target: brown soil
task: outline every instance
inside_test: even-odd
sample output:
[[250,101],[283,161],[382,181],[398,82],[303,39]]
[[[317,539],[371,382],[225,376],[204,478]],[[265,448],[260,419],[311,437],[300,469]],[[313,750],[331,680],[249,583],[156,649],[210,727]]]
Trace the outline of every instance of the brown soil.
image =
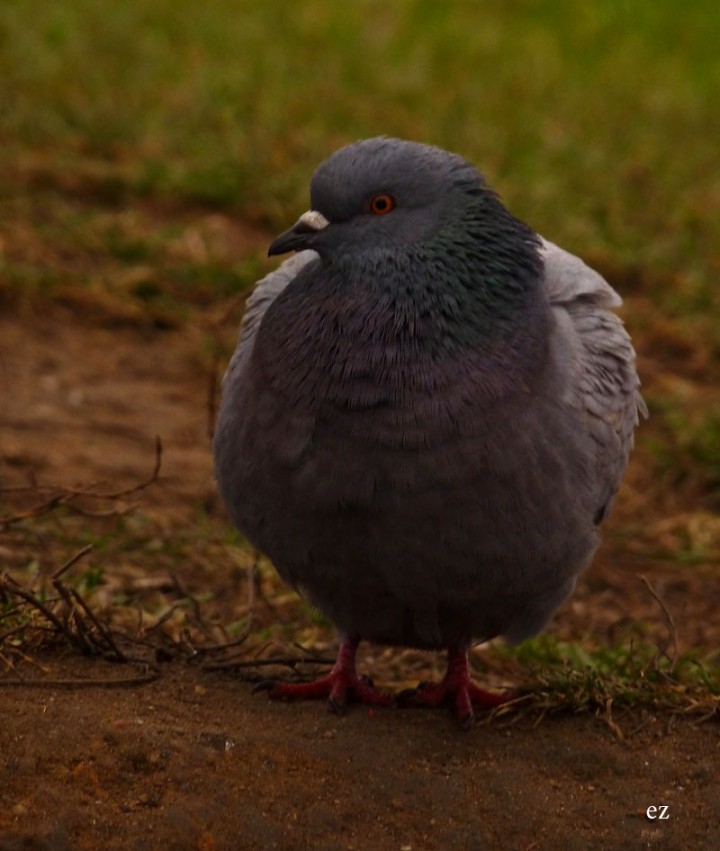
[[[25,660],[19,650],[0,657],[0,792],[0,849],[353,849],[712,849],[720,847],[720,729],[715,720],[703,724],[673,715],[636,710],[618,718],[624,740],[600,717],[585,715],[508,716],[478,723],[470,733],[460,733],[446,712],[350,709],[342,718],[327,714],[319,704],[271,704],[233,673],[206,670],[180,656],[165,663],[158,678],[144,685],[64,687],[57,681],[135,677],[135,670],[84,657],[63,647],[41,646]],[[114,487],[142,479],[152,467],[154,436],[162,435],[164,451],[161,479],[141,495],[142,547],[104,545],[107,582],[120,575],[127,584],[173,572],[192,593],[214,592],[213,618],[236,618],[247,590],[222,537],[227,530],[214,494],[208,438],[209,319],[164,332],[134,320],[118,327],[112,317],[55,308],[45,316],[34,312],[0,318],[1,480],[5,488],[34,480],[69,485],[106,480]],[[622,565],[607,547],[553,627],[561,635],[587,634],[590,629],[616,630],[639,616],[663,625],[656,604],[633,575],[644,567],[630,551]],[[93,526],[95,519],[60,516],[7,532],[0,544],[0,561],[15,577],[47,575],[78,549],[77,523]],[[672,590],[674,611],[694,626],[679,636],[681,645],[716,638],[717,579],[711,575],[683,576],[668,565],[652,574],[655,584]],[[417,676],[397,657],[374,650],[374,660],[396,689]],[[262,616],[292,623],[298,609],[278,598]],[[618,509],[620,516],[642,489],[632,478]],[[184,542],[175,555],[162,546],[174,537]],[[200,515],[217,531],[199,531]]]

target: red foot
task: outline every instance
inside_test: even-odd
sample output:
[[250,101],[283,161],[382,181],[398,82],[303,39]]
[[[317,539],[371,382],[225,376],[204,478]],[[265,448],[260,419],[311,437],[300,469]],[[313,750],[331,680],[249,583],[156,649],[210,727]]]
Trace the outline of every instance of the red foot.
[[335,664],[329,675],[310,683],[291,684],[283,683],[275,684],[269,691],[269,697],[273,699],[299,700],[306,699],[327,699],[329,711],[337,713],[342,711],[347,702],[352,701],[374,705],[388,706],[393,703],[393,696],[376,689],[369,678],[357,676],[355,664],[355,656],[359,641],[354,639],[344,639],[340,645]]
[[437,707],[448,702],[452,703],[461,726],[466,729],[472,726],[474,719],[473,705],[485,709],[491,709],[501,705],[512,699],[512,695],[503,695],[481,689],[472,682],[468,670],[467,653],[464,648],[448,648],[448,667],[443,680],[438,683],[421,683],[417,689],[403,694],[402,703],[407,706],[422,706]]

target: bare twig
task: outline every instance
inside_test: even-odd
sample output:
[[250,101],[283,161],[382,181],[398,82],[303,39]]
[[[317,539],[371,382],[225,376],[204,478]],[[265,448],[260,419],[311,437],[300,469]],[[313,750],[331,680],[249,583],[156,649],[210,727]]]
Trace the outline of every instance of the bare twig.
[[55,585],[56,581],[59,580],[62,575],[92,550],[92,545],[88,544],[74,555],[67,561],[56,571],[52,575],[53,584]]
[[171,579],[179,596],[187,600],[190,604],[194,617],[196,627],[210,640],[215,640],[210,629],[203,619],[201,605],[197,598],[188,591],[175,573],[171,573]]
[[604,709],[603,718],[610,729],[619,741],[625,744],[626,740],[622,730],[613,717],[612,710],[613,698],[611,697],[606,700]]
[[251,632],[251,624],[249,623],[238,638],[221,643],[217,643],[210,645],[204,645],[196,648],[197,654],[208,654],[222,652],[240,646],[245,643]]
[[114,500],[131,495],[145,489],[158,480],[162,462],[162,455],[163,451],[162,442],[159,434],[155,439],[155,462],[153,470],[149,477],[133,486],[113,492],[97,494],[93,492],[91,495],[103,499]]
[[94,511],[75,504],[76,499],[87,498],[115,502],[147,488],[159,478],[162,461],[162,443],[158,435],[155,442],[155,460],[153,470],[149,476],[132,486],[113,491],[96,491],[97,482],[83,487],[70,487],[36,484],[31,487],[10,487],[0,488],[1,493],[16,493],[27,492],[52,494],[48,498],[27,509],[0,519],[0,529],[6,529],[25,520],[42,516],[52,511],[60,505],[64,505],[79,513],[89,516],[104,517],[125,513],[128,509],[114,509],[107,511]]
[[148,634],[157,630],[169,620],[180,607],[180,602],[175,602],[158,618],[156,622],[148,627],[143,629],[144,634]]
[[[112,661],[127,662],[131,661],[119,647],[111,631],[95,614],[79,592],[65,584],[61,577],[82,558],[90,552],[92,546],[86,546],[64,563],[52,576],[52,583],[59,596],[53,601],[65,603],[60,611],[50,603],[44,601],[36,594],[24,588],[8,575],[0,576],[0,589],[5,595],[17,598],[41,614],[58,635],[62,636],[70,644],[88,655],[100,655]],[[28,628],[24,625],[3,634],[3,640],[16,632]],[[32,629],[41,629],[38,625]]]
[[221,382],[220,377],[222,356],[218,347],[213,356],[213,361],[208,376],[208,381],[206,405],[207,419],[207,435],[210,440],[213,438],[217,413],[217,407],[218,389]]
[[[118,661],[123,662],[129,661],[126,656],[117,645],[110,629],[98,619],[94,613],[79,593],[75,589],[71,589],[71,596],[80,606],[88,619],[102,638],[112,658]],[[107,654],[104,654],[108,658]]]
[[10,577],[7,574],[0,576],[0,588],[13,595],[25,601],[31,606],[39,611],[55,628],[61,635],[66,635],[66,629],[64,625],[51,609],[35,595],[23,588]]
[[147,684],[157,680],[159,676],[158,671],[150,671],[139,676],[120,678],[100,678],[56,679],[50,678],[22,679],[0,678],[0,687],[53,688],[101,688],[128,687]]
[[208,664],[203,667],[207,670],[221,670],[251,668],[257,668],[278,665],[289,667],[294,670],[300,665],[307,664],[313,664],[331,666],[335,663],[335,659],[322,658],[318,657],[310,659],[305,659],[294,657],[274,657],[266,659],[240,660],[230,660],[222,662]]
[[59,580],[53,580],[53,584],[65,603],[67,608],[64,613],[62,634],[67,638],[71,645],[78,647],[81,651],[89,655],[92,653],[93,645],[88,635],[84,622],[76,616],[76,608],[69,589]]
[[67,501],[68,495],[65,493],[53,495],[51,498],[38,504],[27,510],[0,519],[0,529],[6,529],[15,524],[24,520],[40,516],[52,510],[59,505]]
[[669,656],[666,651],[663,651],[667,657],[670,663],[670,673],[674,671],[677,663],[678,655],[677,630],[674,620],[666,604],[657,591],[652,586],[645,575],[641,575],[639,578],[653,598],[657,602],[660,607],[664,617],[669,636],[669,640],[672,647],[672,652]]

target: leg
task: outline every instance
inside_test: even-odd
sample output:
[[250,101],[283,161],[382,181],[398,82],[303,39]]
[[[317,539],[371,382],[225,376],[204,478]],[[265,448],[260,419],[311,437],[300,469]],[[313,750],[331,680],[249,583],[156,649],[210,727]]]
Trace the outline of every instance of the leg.
[[513,697],[490,692],[480,688],[472,682],[468,669],[467,649],[463,646],[448,647],[448,666],[443,680],[438,683],[421,683],[417,688],[401,693],[401,705],[410,706],[425,706],[436,707],[448,702],[452,703],[461,726],[466,729],[472,726],[474,720],[473,705],[490,710],[507,702]]
[[347,702],[352,700],[362,703],[385,706],[392,704],[393,700],[391,695],[374,688],[371,679],[357,676],[355,661],[356,653],[360,640],[344,638],[341,642],[335,664],[328,675],[313,682],[293,684],[287,683],[270,684],[269,698],[290,700],[307,699],[327,699],[329,711],[340,713]]

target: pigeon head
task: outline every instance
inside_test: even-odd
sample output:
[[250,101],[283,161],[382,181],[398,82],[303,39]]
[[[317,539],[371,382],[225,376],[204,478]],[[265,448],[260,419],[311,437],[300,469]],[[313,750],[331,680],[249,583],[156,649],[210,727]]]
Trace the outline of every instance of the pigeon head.
[[321,257],[356,256],[360,253],[391,253],[395,258],[419,245],[426,245],[442,234],[451,242],[453,229],[467,231],[470,221],[487,220],[488,224],[509,216],[476,168],[461,157],[433,146],[383,137],[378,137],[350,144],[334,153],[317,168],[311,183],[311,209],[302,215],[291,229],[280,236],[270,245],[269,254],[274,255],[293,250],[314,249]]

